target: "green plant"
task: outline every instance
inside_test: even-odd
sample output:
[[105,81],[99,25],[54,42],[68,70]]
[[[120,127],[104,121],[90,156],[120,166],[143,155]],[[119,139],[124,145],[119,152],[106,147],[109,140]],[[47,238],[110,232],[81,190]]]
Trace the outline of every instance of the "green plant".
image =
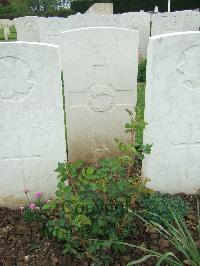
[[145,153],[150,153],[151,145],[141,146],[134,142],[135,131],[139,127],[145,127],[145,122],[141,124],[134,120],[134,115],[131,111],[127,110],[132,120],[125,125],[126,132],[131,135],[130,143],[126,144],[116,139],[121,155],[115,158],[107,158],[99,161],[97,166],[93,167],[84,166],[83,162],[79,161],[72,163],[59,163],[57,170],[58,174],[58,189],[56,193],[56,199],[44,207],[44,209],[57,211],[56,218],[47,222],[46,227],[46,233],[50,236],[52,236],[64,243],[64,253],[69,253],[80,259],[86,258],[92,261],[97,265],[109,265],[113,263],[113,259],[126,251],[126,247],[120,246],[112,243],[112,241],[123,241],[127,239],[132,235],[137,233],[134,214],[129,211],[130,208],[134,209],[139,198],[150,192],[145,186],[147,180],[142,180],[134,171],[134,165],[136,160],[142,160]]
[[[170,266],[180,266],[187,265],[196,266],[200,266],[200,251],[197,246],[196,243],[187,227],[186,223],[183,220],[174,210],[170,210],[171,214],[173,218],[174,225],[170,224],[167,220],[163,219],[162,220],[164,227],[158,223],[153,222],[147,223],[154,227],[159,233],[167,239],[176,250],[179,255],[178,257],[174,253],[169,251],[163,254],[154,251],[146,248],[135,245],[129,244],[125,244],[126,246],[134,248],[138,248],[143,251],[147,252],[149,254],[136,261],[129,263],[128,266],[137,265],[144,262],[150,258],[153,257],[159,261],[154,265],[158,266],[165,262]],[[143,218],[139,218],[146,222]]]
[[[176,210],[177,214],[182,218],[186,217],[185,216],[189,211],[189,205],[179,196],[171,196],[163,194],[157,193],[153,193],[145,197],[141,200],[140,201],[140,207],[144,209],[144,212],[143,217],[149,221],[151,220],[155,222],[161,223],[163,219],[169,221],[167,222],[172,222],[173,220],[173,216],[171,212],[168,210],[172,209]],[[155,214],[150,214],[153,213]]]
[[27,200],[27,205],[24,207],[20,207],[21,212],[24,222],[28,224],[35,223],[39,223],[44,221],[44,215],[46,211],[44,210],[43,209],[44,203],[42,199],[43,192],[36,192],[34,196],[34,201],[31,201],[30,198],[29,193],[31,192],[27,189],[25,189],[24,192],[26,196]]
[[137,77],[138,82],[142,82],[140,83],[146,82],[146,70],[147,60],[145,59],[141,59],[139,60],[138,69],[138,79]]
[[58,17],[67,17],[71,15],[74,15],[74,11],[70,10],[72,9],[63,8],[59,8],[57,12]]

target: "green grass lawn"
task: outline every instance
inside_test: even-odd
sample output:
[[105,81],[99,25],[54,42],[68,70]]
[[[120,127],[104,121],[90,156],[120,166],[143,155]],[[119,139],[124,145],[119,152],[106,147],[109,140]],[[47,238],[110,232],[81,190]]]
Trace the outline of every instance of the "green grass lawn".
[[[11,26],[10,29],[10,34],[9,39],[10,41],[14,41],[17,40],[17,34],[16,30],[14,26]],[[4,35],[3,28],[0,28],[0,41],[4,41]]]

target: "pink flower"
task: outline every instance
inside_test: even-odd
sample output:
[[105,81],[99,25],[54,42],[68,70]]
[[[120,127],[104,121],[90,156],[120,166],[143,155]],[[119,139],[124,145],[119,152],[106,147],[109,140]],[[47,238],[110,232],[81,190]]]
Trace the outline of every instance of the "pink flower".
[[35,209],[36,207],[37,206],[33,203],[32,204],[31,203],[29,207],[31,208],[29,209]]
[[39,199],[42,197],[43,193],[44,192],[36,192],[35,195],[36,198]]
[[24,210],[24,207],[22,206],[20,207],[19,208],[21,212]]

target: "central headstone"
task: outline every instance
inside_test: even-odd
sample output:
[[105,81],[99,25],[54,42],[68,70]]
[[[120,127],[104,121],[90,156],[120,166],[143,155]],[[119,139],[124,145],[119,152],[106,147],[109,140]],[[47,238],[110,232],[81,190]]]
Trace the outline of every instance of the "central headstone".
[[81,159],[87,162],[95,162],[102,157],[117,154],[116,145],[113,138],[118,138],[128,142],[128,137],[124,132],[124,125],[129,119],[125,109],[133,109],[136,103],[137,86],[138,48],[138,33],[134,31],[115,28],[88,28],[84,29],[74,30],[62,33],[60,46],[61,50],[62,66],[64,74],[65,92],[67,108],[67,129],[69,156],[70,161]]

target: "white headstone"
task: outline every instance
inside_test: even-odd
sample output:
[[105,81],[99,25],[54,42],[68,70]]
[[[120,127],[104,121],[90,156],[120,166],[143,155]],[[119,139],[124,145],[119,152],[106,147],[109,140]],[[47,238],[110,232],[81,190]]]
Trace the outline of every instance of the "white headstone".
[[199,12],[191,11],[176,11],[178,12],[174,12],[168,13],[169,12],[154,14],[152,17],[152,26],[151,35],[154,36],[162,34],[170,33],[174,32],[193,31],[199,31],[200,23],[200,14]]
[[33,16],[26,16],[28,17],[24,17],[16,18],[14,20],[14,24],[16,28],[17,34],[17,40],[19,41],[36,42],[40,42],[40,27],[43,22],[45,18]]
[[153,143],[152,152],[144,161],[143,166],[143,174],[151,180],[150,187],[161,192],[174,193],[184,192],[187,193],[195,193],[200,187],[200,32],[187,32],[185,33],[169,34],[150,38],[148,53],[147,78],[145,109],[145,120],[148,124],[144,134],[144,143]]
[[59,44],[58,37],[60,37],[61,33],[62,32],[67,30],[68,28],[68,20],[67,18],[51,17],[52,18],[47,18],[43,19],[42,23],[40,23],[40,42],[54,44]]
[[146,12],[131,12],[129,13],[125,13],[120,15],[119,18],[119,23],[118,27],[123,28],[134,30],[139,32],[139,56],[145,58],[146,58],[147,53],[147,49],[150,35],[150,14]]
[[65,92],[67,107],[67,128],[69,159],[71,161],[81,159],[87,162],[95,162],[102,157],[116,154],[116,145],[113,138],[118,138],[127,141],[128,137],[124,132],[124,125],[129,119],[125,109],[133,109],[136,103],[137,94],[138,42],[138,33],[134,31],[115,28],[102,28],[91,28],[74,30],[62,33],[61,40],[61,57],[63,61],[63,67],[65,88]]
[[155,6],[154,11],[154,13],[158,13],[159,12],[158,7],[159,6]]
[[54,171],[57,167],[57,163],[66,159],[65,149],[64,124],[64,118],[62,106],[62,93],[58,50],[58,46],[20,42],[15,42],[9,43],[0,43],[0,141],[1,145],[0,154],[0,205],[13,206],[17,206],[24,197],[22,190],[26,187],[33,192],[40,191],[44,192],[47,198],[53,196],[56,188],[56,175]]
[[14,25],[13,20],[5,19],[0,19],[0,27],[9,27],[13,25],[13,23]]
[[142,57],[146,58],[147,48],[150,35],[150,14],[145,12],[131,12],[129,13],[119,14],[104,16],[87,15],[71,16],[68,17],[68,30],[76,29],[80,28],[89,27],[112,27],[123,28],[138,31],[139,33],[139,53]]
[[103,15],[113,14],[113,3],[96,3],[94,4],[84,13],[88,14]]
[[10,31],[9,27],[4,27],[4,39],[7,40],[8,40],[10,35]]

